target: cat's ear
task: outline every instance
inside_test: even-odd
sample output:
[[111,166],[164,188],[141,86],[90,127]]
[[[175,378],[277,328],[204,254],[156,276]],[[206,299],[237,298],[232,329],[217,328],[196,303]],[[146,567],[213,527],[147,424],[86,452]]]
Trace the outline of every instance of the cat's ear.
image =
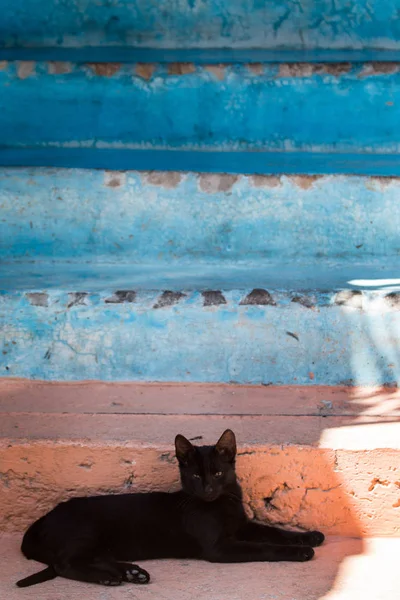
[[235,458],[237,450],[236,445],[236,441],[235,434],[228,428],[222,435],[216,444],[215,448],[219,455],[225,460],[232,462]]
[[185,438],[184,436],[180,434],[176,436],[175,441],[176,456],[180,464],[187,464],[195,452],[194,448],[190,441]]

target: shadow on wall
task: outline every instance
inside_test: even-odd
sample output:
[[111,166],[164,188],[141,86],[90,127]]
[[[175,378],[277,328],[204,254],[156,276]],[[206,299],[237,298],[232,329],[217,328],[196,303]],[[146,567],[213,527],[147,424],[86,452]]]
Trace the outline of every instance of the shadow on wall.
[[[265,460],[247,449],[240,452],[238,464],[245,493],[245,499],[256,518],[279,525],[287,524],[306,529],[328,529],[329,533],[349,536],[346,541],[337,539],[325,552],[317,548],[316,559],[322,561],[314,566],[321,575],[320,585],[308,587],[307,575],[298,585],[296,597],[325,600],[358,594],[360,589],[365,589],[367,598],[387,597],[384,589],[394,590],[396,576],[393,567],[389,571],[376,541],[370,540],[369,536],[400,536],[400,475],[399,454],[400,428],[400,394],[396,387],[383,387],[379,389],[347,388],[347,397],[335,407],[329,400],[329,388],[324,392],[325,402],[336,415],[310,419],[307,426],[298,416],[293,420],[292,439],[299,435],[301,427],[308,426],[309,444],[318,445],[319,453],[308,447],[286,445],[265,449]],[[388,577],[379,590],[371,575],[371,568],[376,574],[377,564],[388,571]],[[285,575],[288,579],[287,587],[293,586],[292,575],[289,569]]]
[[[350,302],[344,302],[341,308],[347,323],[348,337],[343,342],[343,351],[349,358],[353,376],[350,387],[342,388],[343,396],[336,396],[335,389],[327,387],[319,399],[321,414],[319,419],[313,409],[308,424],[301,418],[293,419],[292,440],[299,436],[301,428],[308,427],[308,444],[320,448],[318,455],[309,447],[285,446],[265,450],[265,462],[245,450],[239,459],[240,472],[250,492],[246,497],[251,513],[258,518],[280,525],[288,524],[307,529],[321,528],[322,522],[330,532],[355,537],[350,541],[334,546],[328,561],[321,565],[324,575],[320,590],[313,589],[309,597],[327,600],[349,590],[367,589],[367,597],[374,598],[385,591],[377,590],[368,569],[376,570],[376,565],[382,563],[382,557],[370,550],[377,543],[367,540],[369,536],[400,536],[400,467],[399,460],[400,438],[400,325],[397,312],[400,308],[399,280],[363,281],[348,282],[354,286],[364,288],[362,293],[349,292]],[[393,585],[395,576],[391,567],[386,587]],[[376,387],[360,387],[368,380],[374,380]],[[354,316],[358,323],[358,334],[353,336]],[[313,391],[306,387],[303,397],[312,396]]]

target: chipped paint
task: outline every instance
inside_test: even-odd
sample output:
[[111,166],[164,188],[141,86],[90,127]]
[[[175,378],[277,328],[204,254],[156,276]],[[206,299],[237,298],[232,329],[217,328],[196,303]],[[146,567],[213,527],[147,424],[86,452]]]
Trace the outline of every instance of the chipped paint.
[[322,71],[319,71],[325,73],[339,77],[340,75],[345,74],[351,71],[352,64],[348,62],[341,63],[329,63],[321,66]]
[[180,292],[168,291],[164,291],[154,305],[153,309],[158,309],[173,306],[179,303],[186,295],[186,294]]
[[88,63],[87,66],[92,70],[94,74],[100,77],[111,77],[115,75],[119,71],[121,67],[121,63]]
[[392,309],[395,309],[400,310],[400,293],[398,292],[390,292],[390,293],[386,295],[385,299],[386,301]]
[[211,73],[214,77],[220,81],[223,81],[225,77],[225,65],[221,64],[219,65],[206,65],[204,68]]
[[74,293],[69,293],[68,296],[68,301],[67,308],[69,309],[75,306],[87,306],[87,302],[88,294],[85,292],[76,292]]
[[17,74],[18,78],[22,80],[26,79],[32,75],[34,71],[35,67],[35,62],[31,61],[19,61],[17,68]]
[[255,75],[260,75],[263,73],[264,69],[263,64],[261,63],[251,63],[253,64],[248,64],[247,66],[251,73],[252,73]]
[[144,179],[149,184],[162,187],[166,189],[175,189],[180,183],[182,179],[182,174],[177,172],[165,172],[154,171],[147,173],[143,174]]
[[395,62],[371,62],[366,64],[365,64],[362,70],[359,75],[360,78],[365,77],[370,77],[382,75],[390,75],[395,74],[399,72],[399,64]]
[[281,178],[278,176],[256,175],[251,176],[251,181],[254,187],[268,187],[272,188],[277,187],[281,185]]
[[226,174],[203,174],[199,176],[199,184],[201,191],[211,194],[222,192],[229,192],[233,187],[238,180],[238,176]]
[[269,305],[274,306],[275,302],[271,294],[267,290],[261,289],[255,289],[241,301],[241,305],[247,306],[248,305],[267,306]]
[[[223,78],[216,64],[211,75],[209,67],[196,67],[191,63],[158,64],[154,73],[152,67],[119,63],[74,64],[69,72],[54,72],[54,63],[37,63],[34,71],[33,63],[21,63],[17,67],[19,76],[15,74],[16,63],[10,63],[0,74],[0,129],[9,149],[48,151],[49,156],[68,151],[75,157],[77,148],[88,152],[134,150],[230,151],[235,152],[253,150],[284,153],[278,164],[282,170],[289,154],[306,152],[327,157],[327,153],[354,153],[353,160],[359,170],[360,154],[372,160],[377,153],[384,161],[386,154],[398,154],[400,146],[396,136],[400,107],[400,73],[389,66],[366,73],[364,65],[327,65],[265,64],[260,75],[243,65],[225,65]],[[186,170],[177,155],[170,152],[164,170]],[[242,169],[262,173],[259,154],[254,154],[254,167],[251,153]],[[205,179],[204,186],[223,191],[222,185]],[[353,118],[354,104],[358,107],[358,119]],[[267,169],[269,160],[267,154],[264,159]],[[368,127],[360,127],[360,123],[368,123]]]
[[146,63],[137,63],[135,66],[135,73],[140,77],[148,81],[151,79],[156,68],[156,64]]
[[350,72],[352,68],[352,63],[330,63],[324,64],[302,63],[288,63],[279,65],[279,77],[286,78],[306,78],[318,75],[322,76],[325,75],[330,75],[335,77],[339,77]]
[[118,188],[125,185],[126,181],[126,177],[125,173],[121,172],[108,171],[104,173],[104,185],[111,188]]
[[314,299],[309,297],[310,296],[297,296],[297,295],[292,298],[292,302],[297,303],[307,308],[313,308],[315,304],[315,300]]
[[126,290],[128,291],[117,291],[112,295],[109,297],[105,299],[105,303],[113,304],[126,303],[131,303],[135,302],[136,296],[136,292],[131,290]]
[[173,76],[176,75],[186,75],[190,74],[195,73],[196,69],[195,65],[192,63],[170,63],[168,66],[168,74]]
[[49,74],[55,75],[59,74],[61,75],[69,73],[72,71],[72,64],[68,62],[56,61],[52,62],[48,62],[48,70]]
[[204,306],[207,307],[212,306],[216,306],[227,303],[225,298],[221,291],[204,291],[206,292],[202,292],[202,293],[204,300]]
[[78,294],[48,290],[48,306],[32,304],[30,296],[14,292],[0,294],[0,325],[2,333],[0,360],[0,375],[4,377],[21,377],[52,380],[159,381],[212,382],[291,385],[379,385],[396,384],[400,379],[400,365],[397,351],[398,341],[394,333],[400,328],[400,311],[389,303],[385,292],[363,292],[352,297],[362,300],[361,308],[357,305],[337,303],[334,295],[315,291],[312,310],[292,300],[299,296],[294,292],[250,290],[220,290],[209,295],[198,292],[149,292],[140,291],[88,293],[78,302]]
[[27,299],[28,297],[30,303],[34,306],[47,307],[48,305],[48,294],[44,292],[43,293],[39,292],[34,292],[32,293],[28,293],[27,295]]
[[378,179],[372,186],[370,178],[325,176],[320,178],[227,176],[153,172],[149,173],[51,169],[11,169],[0,170],[0,201],[2,218],[0,222],[0,289],[26,289],[30,291],[59,287],[67,291],[143,289],[189,289],[212,290],[243,287],[282,288],[303,290],[347,288],[352,280],[374,280],[398,278],[400,214],[400,180],[387,178],[383,186]]
[[301,189],[306,190],[310,189],[320,178],[321,180],[321,176],[310,176],[304,175],[302,176],[294,176],[292,179],[295,185],[296,185],[301,188]]

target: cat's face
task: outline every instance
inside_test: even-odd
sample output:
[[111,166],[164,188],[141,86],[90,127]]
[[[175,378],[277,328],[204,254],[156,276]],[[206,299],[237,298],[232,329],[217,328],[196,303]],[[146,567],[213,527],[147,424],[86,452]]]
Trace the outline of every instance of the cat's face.
[[236,449],[236,442],[234,433],[230,430],[226,430],[215,446],[195,447],[183,435],[178,435],[175,440],[176,456],[179,463],[182,487],[185,492],[209,502],[214,501],[223,494],[226,487],[236,481],[235,465]]

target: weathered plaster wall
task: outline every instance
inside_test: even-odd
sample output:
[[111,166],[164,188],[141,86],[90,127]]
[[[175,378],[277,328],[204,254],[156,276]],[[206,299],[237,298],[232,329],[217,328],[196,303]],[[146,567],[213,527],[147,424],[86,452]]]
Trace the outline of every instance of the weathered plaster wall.
[[[400,524],[398,509],[400,488],[399,477],[392,467],[398,460],[398,451],[380,450],[369,452],[333,451],[309,447],[283,446],[259,446],[240,449],[238,459],[238,472],[244,491],[244,500],[248,515],[267,522],[311,529],[322,529],[325,533],[350,536],[371,535],[398,536]],[[0,526],[5,531],[22,531],[35,519],[50,509],[58,502],[74,496],[104,493],[117,493],[158,490],[173,491],[179,488],[178,472],[173,454],[168,447],[143,449],[129,443],[119,444],[74,443],[37,441],[28,443],[4,441],[0,444],[0,499],[2,508]]]
[[229,382],[259,384],[342,384],[375,385],[399,382],[400,366],[397,349],[400,323],[399,294],[349,292],[304,294],[258,290],[199,292],[136,292],[124,290],[90,294],[53,291],[29,293],[3,293],[0,297],[0,324],[2,331],[1,375],[54,380],[73,380],[96,379],[104,380]]
[[324,0],[285,0],[268,2],[256,0],[132,0],[91,2],[87,0],[17,0],[12,3],[2,0],[0,6],[2,17],[0,25],[0,41],[3,46],[41,46],[64,45],[68,46],[129,45],[160,48],[183,47],[219,48],[224,46],[302,49],[327,48],[360,48],[399,49],[400,30],[397,0],[358,0],[353,2]]
[[397,128],[400,117],[400,75],[398,63],[322,65],[232,65],[218,68],[188,64],[155,65],[151,68],[138,64],[87,64],[17,62],[1,63],[0,78],[0,146],[20,150],[34,148],[47,149],[49,157],[59,149],[114,150],[132,149],[245,150],[370,153],[391,153],[399,151]]
[[[103,287],[169,289],[169,285],[190,289],[196,279],[201,289],[213,286],[235,288],[255,286],[326,288],[346,285],[350,280],[385,279],[398,277],[400,214],[400,180],[352,177],[257,177],[168,173],[109,172],[82,170],[5,168],[0,171],[0,259],[3,263],[0,275],[0,289],[40,289],[57,286],[89,291]],[[26,277],[30,270],[46,275],[44,280]],[[79,273],[74,279],[69,273],[75,268]],[[111,279],[121,273],[119,282]]]

